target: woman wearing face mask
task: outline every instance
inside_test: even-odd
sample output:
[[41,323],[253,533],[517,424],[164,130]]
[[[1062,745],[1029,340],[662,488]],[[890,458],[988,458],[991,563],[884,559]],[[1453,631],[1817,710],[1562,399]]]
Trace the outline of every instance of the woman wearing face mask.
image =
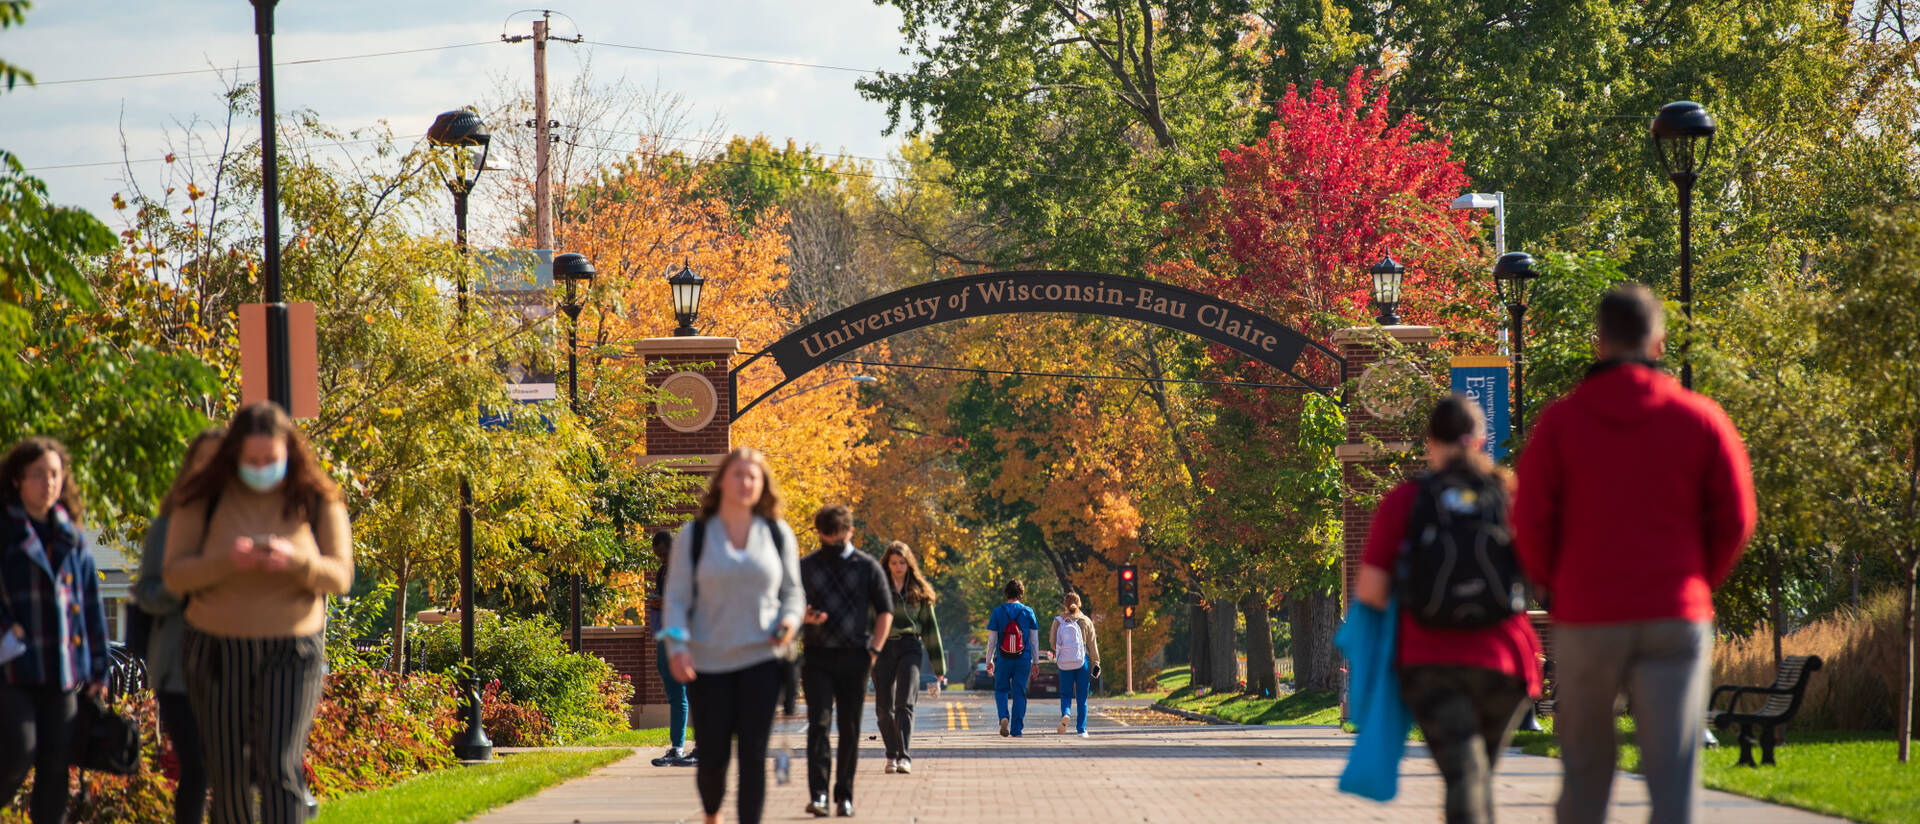
[[[213,802],[213,824],[300,822],[307,818],[302,761],[325,670],[324,596],[345,594],[352,578],[348,515],[336,486],[327,478],[294,423],[277,406],[262,401],[240,409],[207,466],[190,479],[177,499],[168,530],[163,578],[166,588],[188,599],[183,647],[189,696],[206,751]],[[252,801],[256,788],[261,794],[260,814],[256,816]]]
[[207,782],[203,747],[188,695],[181,648],[184,629],[184,601],[164,587],[162,576],[168,528],[178,501],[193,476],[211,462],[226,429],[213,427],[198,434],[189,445],[177,477],[146,532],[141,563],[132,595],[139,608],[153,617],[146,657],[148,681],[156,697],[163,732],[171,739],[179,767],[179,778],[175,791],[174,824],[198,824],[205,819]]
[[28,815],[32,824],[60,824],[66,817],[72,729],[80,689],[104,698],[109,660],[96,566],[77,524],[82,514],[66,448],[50,438],[32,438],[14,445],[0,461],[0,661],[0,779],[0,803],[12,800],[31,768],[36,774]]

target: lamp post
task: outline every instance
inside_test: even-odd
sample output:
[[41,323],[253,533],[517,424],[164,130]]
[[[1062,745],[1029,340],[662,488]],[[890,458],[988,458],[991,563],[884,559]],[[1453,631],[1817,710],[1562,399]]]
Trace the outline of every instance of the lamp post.
[[1393,259],[1389,251],[1382,259],[1371,266],[1368,271],[1372,278],[1374,303],[1379,313],[1377,320],[1381,325],[1396,325],[1402,322],[1396,312],[1400,297],[1405,267]]
[[1497,297],[1507,305],[1514,342],[1513,355],[1513,427],[1516,442],[1524,437],[1526,408],[1523,382],[1525,293],[1527,282],[1540,276],[1534,265],[1534,258],[1523,252],[1501,254],[1493,269],[1493,274]]
[[259,60],[263,179],[262,183],[264,248],[263,252],[269,399],[291,415],[291,362],[287,307],[284,301],[280,248],[276,115],[272,43],[276,0],[249,0],[254,9]]
[[[472,493],[469,478],[463,473],[459,480],[459,511],[458,522],[460,565],[461,655],[468,668],[461,681],[466,728],[455,742],[456,756],[464,761],[485,761],[491,759],[492,743],[485,731],[477,677],[472,670],[474,651],[474,601]],[[491,137],[480,117],[472,111],[463,109],[441,113],[428,130],[428,140],[435,145],[451,147],[456,151],[453,173],[444,178],[454,202],[457,247],[463,256],[468,252],[467,228],[468,198],[484,169]],[[461,323],[464,327],[468,308],[468,285],[464,270],[458,284],[458,309]],[[470,149],[476,145],[482,150],[469,178],[467,170]]]
[[[1677,188],[1680,226],[1681,302],[1691,335],[1692,305],[1691,272],[1691,225],[1692,193],[1700,165],[1704,164],[1711,150],[1716,124],[1714,118],[1700,104],[1690,101],[1677,101],[1664,105],[1650,123],[1650,133],[1663,169]],[[1690,389],[1692,385],[1692,369],[1683,344],[1682,385]]]
[[[578,317],[581,310],[576,290],[576,283],[590,282],[597,273],[592,263],[579,253],[566,253],[555,256],[552,264],[554,279],[566,282],[566,298],[560,308],[569,317],[568,344],[568,380],[570,412],[577,417],[580,413],[577,382],[577,339]],[[582,650],[581,576],[576,572],[571,577],[570,585],[571,593],[571,648],[575,653]]]
[[674,313],[679,325],[673,332],[673,336],[693,336],[699,333],[692,324],[698,318],[701,296],[705,279],[690,268],[690,263],[683,262],[683,266],[676,272],[672,272],[667,279],[670,289]]

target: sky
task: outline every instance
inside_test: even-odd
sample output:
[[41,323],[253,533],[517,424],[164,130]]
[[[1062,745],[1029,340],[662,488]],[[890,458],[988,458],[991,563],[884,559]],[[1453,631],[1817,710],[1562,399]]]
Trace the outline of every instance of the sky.
[[[866,69],[905,70],[898,12],[866,0],[571,0],[552,17],[554,36],[584,35],[588,44],[551,43],[548,62],[550,88],[560,89],[588,67],[599,86],[618,80],[683,96],[696,122],[719,121],[726,133],[788,138],[832,152],[883,158],[899,141],[882,133],[888,123],[883,105],[863,100],[852,85],[860,73],[617,47],[630,46]],[[113,194],[125,191],[123,155],[143,180],[157,180],[169,130],[178,135],[183,122],[224,117],[221,75],[207,71],[158,77],[66,83],[60,81],[142,74],[253,66],[258,61],[252,6],[243,0],[36,0],[24,26],[0,32],[0,56],[34,73],[41,85],[0,92],[0,149],[11,151],[47,185],[54,202],[87,208],[118,229],[109,203]],[[531,88],[532,47],[499,42],[502,34],[527,35],[536,16],[519,3],[460,0],[285,0],[276,6],[274,47],[277,110],[310,109],[329,125],[348,131],[386,121],[401,139],[421,135],[438,112],[496,98],[500,81]],[[291,61],[417,49],[434,51],[293,65]],[[235,129],[248,141],[258,135],[257,117]]]

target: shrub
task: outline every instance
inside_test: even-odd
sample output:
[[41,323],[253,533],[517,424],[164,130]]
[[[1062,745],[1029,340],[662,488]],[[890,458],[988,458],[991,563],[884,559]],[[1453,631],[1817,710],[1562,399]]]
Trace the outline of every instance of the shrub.
[[[1783,637],[1784,655],[1820,655],[1824,667],[1813,675],[1794,726],[1803,729],[1892,730],[1896,722],[1895,708],[1900,687],[1900,669],[1905,661],[1901,641],[1901,597],[1897,591],[1874,595],[1859,609],[1843,608]],[[1746,639],[1723,639],[1715,647],[1713,684],[1765,685],[1771,683],[1776,671],[1770,629],[1763,626]],[[1746,699],[1742,709],[1757,707],[1757,699]]]
[[514,747],[545,746],[551,743],[553,735],[552,725],[546,714],[534,707],[518,704],[503,690],[498,679],[489,682],[482,692],[482,711],[488,737],[496,747]]
[[[452,683],[440,675],[402,677],[363,666],[350,666],[328,675],[310,739],[307,760],[308,784],[315,795],[325,800],[349,792],[388,786],[412,775],[454,764],[450,741],[454,732],[456,700]],[[170,748],[162,749],[155,701],[150,693],[142,692],[116,702],[120,712],[140,724],[143,750],[140,770],[130,777],[75,770],[68,820],[72,824],[128,824],[170,821],[177,778]],[[0,814],[0,824],[25,824],[31,779]]]
[[[562,744],[628,729],[626,698],[632,694],[630,684],[616,707],[609,697],[625,683],[607,662],[591,654],[570,652],[557,627],[548,618],[505,619],[496,614],[475,615],[475,674],[484,682],[497,680],[515,702],[541,710],[551,722],[554,741]],[[459,626],[453,622],[422,627],[414,634],[418,644],[414,663],[420,670],[452,674],[460,669]]]
[[458,727],[456,715],[458,703],[453,683],[443,675],[421,674],[403,677],[361,664],[330,673],[310,738],[307,762],[308,781],[313,794],[324,799],[345,793],[383,787],[412,776],[456,763],[450,743]]

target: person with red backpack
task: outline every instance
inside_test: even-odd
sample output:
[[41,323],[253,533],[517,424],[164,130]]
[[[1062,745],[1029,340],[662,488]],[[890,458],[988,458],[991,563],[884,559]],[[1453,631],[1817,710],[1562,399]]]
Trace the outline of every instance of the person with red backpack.
[[994,679],[995,699],[1001,737],[1021,737],[1027,708],[1027,689],[1034,662],[1037,643],[1037,618],[1033,610],[1020,602],[1026,592],[1023,583],[1016,578],[1006,583],[1003,592],[1007,601],[993,610],[988,621],[988,646],[993,649],[988,662],[988,672]]
[[1395,655],[1401,698],[1420,727],[1446,785],[1444,811],[1447,824],[1490,824],[1493,820],[1492,773],[1529,701],[1542,690],[1541,646],[1525,611],[1525,584],[1511,540],[1508,480],[1487,457],[1485,422],[1479,407],[1463,395],[1442,398],[1429,415],[1424,452],[1431,471],[1391,489],[1379,504],[1367,537],[1355,593],[1358,602],[1383,611],[1397,594],[1399,609]]

